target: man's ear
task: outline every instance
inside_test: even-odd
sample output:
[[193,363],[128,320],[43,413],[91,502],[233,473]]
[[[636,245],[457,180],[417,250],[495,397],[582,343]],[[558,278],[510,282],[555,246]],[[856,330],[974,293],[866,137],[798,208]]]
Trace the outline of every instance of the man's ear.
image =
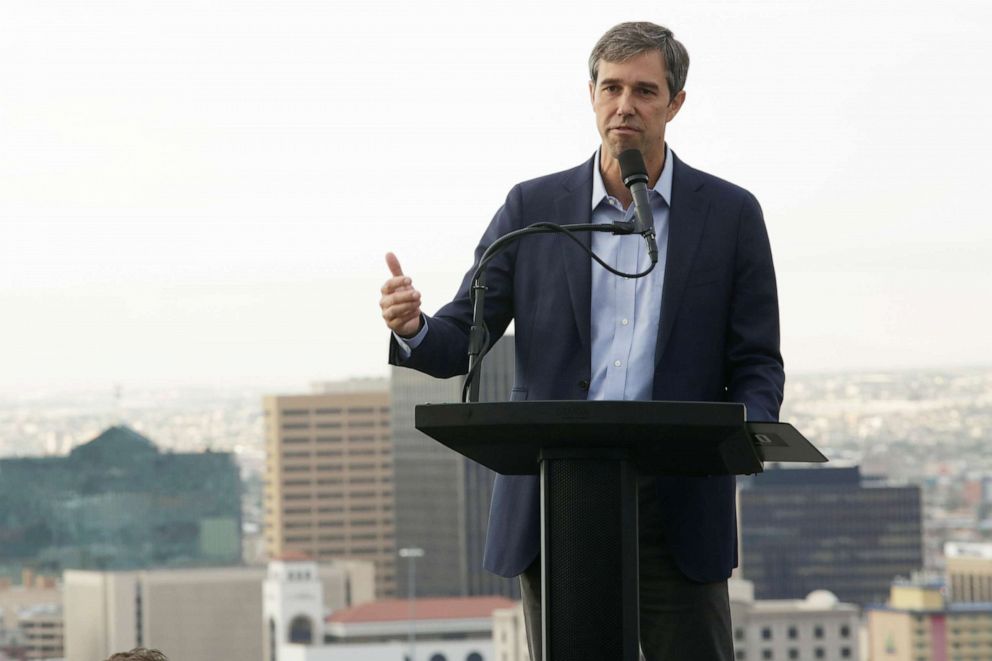
[[684,90],[680,90],[670,102],[667,111],[666,122],[670,122],[677,115],[685,100],[686,94]]
[[595,82],[591,80],[588,82],[589,87],[590,103],[594,105],[595,97]]

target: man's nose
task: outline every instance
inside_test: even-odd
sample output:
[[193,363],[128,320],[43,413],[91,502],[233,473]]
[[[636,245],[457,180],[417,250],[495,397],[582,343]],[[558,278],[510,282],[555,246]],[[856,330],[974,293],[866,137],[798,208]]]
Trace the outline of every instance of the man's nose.
[[632,92],[626,91],[618,97],[617,114],[623,116],[628,116],[634,114],[634,110]]

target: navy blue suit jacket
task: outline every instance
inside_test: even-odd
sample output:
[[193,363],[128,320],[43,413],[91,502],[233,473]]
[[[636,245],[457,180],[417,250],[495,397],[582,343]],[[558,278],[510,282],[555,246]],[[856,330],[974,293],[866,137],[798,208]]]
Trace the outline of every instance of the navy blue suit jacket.
[[[692,168],[675,158],[666,269],[652,393],[655,400],[743,402],[751,421],[776,421],[783,393],[784,373],[779,347],[779,319],[774,269],[761,209],[753,195],[739,187]],[[600,268],[568,238],[557,234],[526,237],[493,261],[487,272],[486,322],[495,343],[513,318],[515,325],[516,364],[512,400],[584,400],[592,372],[590,352],[591,268]],[[727,579],[737,561],[734,477],[659,477],[662,521],[640,523],[661,526],[679,568],[693,581],[707,582]],[[484,234],[476,252],[476,263],[487,246],[500,236],[540,220],[562,224],[591,222],[593,159],[578,167],[516,185]],[[512,577],[527,568],[539,553],[539,480],[531,476],[498,476],[494,489],[484,564],[488,571]],[[393,340],[389,361],[445,379],[467,371],[467,337],[471,319],[470,269],[453,300],[428,319],[429,330],[422,344],[404,361]]]

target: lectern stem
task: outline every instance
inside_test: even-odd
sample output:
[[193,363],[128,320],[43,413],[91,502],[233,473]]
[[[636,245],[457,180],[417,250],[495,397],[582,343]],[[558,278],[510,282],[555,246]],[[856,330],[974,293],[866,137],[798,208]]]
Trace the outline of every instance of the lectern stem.
[[583,450],[544,450],[541,455],[542,523],[542,627],[543,661],[639,661],[638,578],[637,476],[635,467],[623,451],[613,448]]

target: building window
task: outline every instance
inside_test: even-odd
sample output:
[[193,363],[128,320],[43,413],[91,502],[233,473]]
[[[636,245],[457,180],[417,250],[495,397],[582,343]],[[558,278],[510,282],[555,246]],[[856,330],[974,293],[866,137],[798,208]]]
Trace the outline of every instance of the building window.
[[773,650],[769,649],[764,649],[762,652],[762,659],[766,660],[770,660],[774,659]]
[[814,655],[816,659],[820,659],[825,658],[825,652],[823,648],[821,647],[817,647],[814,651]]
[[772,629],[769,627],[764,627],[761,631],[761,636],[763,640],[772,640]]
[[818,625],[814,628],[814,637],[817,639],[822,639],[824,635],[824,630],[822,626]]
[[794,640],[798,638],[798,631],[796,626],[790,626],[788,629],[788,637],[790,640]]
[[735,655],[735,659],[738,661],[745,661],[746,659],[746,654],[745,650],[736,650]]
[[443,654],[439,653],[435,653],[430,657],[430,661],[447,661],[447,659]]
[[743,628],[737,627],[734,634],[735,640],[742,641],[745,637],[745,632]]
[[311,644],[313,641],[313,626],[310,619],[304,616],[298,616],[291,621],[289,635],[289,642],[297,644]]
[[840,651],[840,654],[841,658],[846,659],[851,658],[851,648],[847,647],[842,647]]
[[843,638],[850,638],[850,627],[847,625],[842,625],[840,628],[840,636]]
[[790,660],[794,660],[799,658],[799,653],[798,649],[792,648],[788,650],[788,657]]
[[484,661],[484,660],[481,654],[477,652],[473,652],[466,656],[466,661]]

